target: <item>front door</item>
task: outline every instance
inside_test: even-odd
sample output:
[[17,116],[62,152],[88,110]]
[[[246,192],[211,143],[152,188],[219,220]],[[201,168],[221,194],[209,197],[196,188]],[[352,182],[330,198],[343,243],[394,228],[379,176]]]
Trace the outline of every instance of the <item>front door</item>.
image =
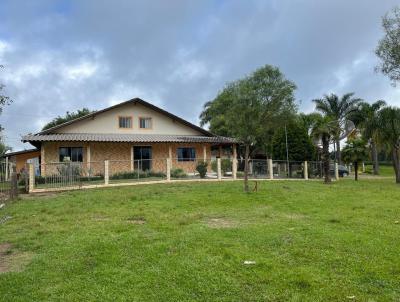
[[151,170],[152,163],[152,148],[149,146],[134,146],[134,169],[137,170],[143,170],[141,171]]

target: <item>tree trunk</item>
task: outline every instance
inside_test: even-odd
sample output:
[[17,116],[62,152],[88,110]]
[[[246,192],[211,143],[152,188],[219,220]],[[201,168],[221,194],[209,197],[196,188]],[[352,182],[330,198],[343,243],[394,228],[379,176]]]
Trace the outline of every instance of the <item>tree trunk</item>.
[[355,181],[358,181],[358,162],[356,162],[358,161],[354,162],[355,178]]
[[373,165],[373,174],[375,175],[379,175],[379,167],[378,154],[377,147],[374,141],[372,139],[371,142],[371,149]]
[[329,138],[325,136],[322,137],[323,149],[323,153],[324,171],[324,181],[326,184],[331,182],[330,171],[330,166],[329,147]]
[[340,145],[340,141],[338,138],[336,141],[336,159],[338,164],[340,165],[341,163],[341,154]]
[[399,183],[400,185],[400,153],[398,148],[393,148],[392,152],[393,164],[395,172],[396,178],[396,183]]
[[250,145],[246,144],[245,149],[245,158],[244,175],[244,190],[245,192],[249,192],[248,180],[249,162],[249,146]]

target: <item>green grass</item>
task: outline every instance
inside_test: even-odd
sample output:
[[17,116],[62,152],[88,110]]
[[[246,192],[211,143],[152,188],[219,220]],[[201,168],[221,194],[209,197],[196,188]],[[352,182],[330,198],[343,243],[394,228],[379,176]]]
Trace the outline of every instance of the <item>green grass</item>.
[[[12,243],[15,250],[34,256],[22,272],[0,273],[0,301],[355,301],[400,301],[400,224],[394,222],[400,220],[400,186],[394,184],[392,179],[354,181],[346,179],[331,185],[324,185],[318,181],[288,181],[260,182],[258,192],[248,194],[242,193],[242,182],[165,184],[68,192],[57,195],[24,199],[9,205],[0,212],[0,216],[9,215],[13,218],[0,225],[0,242]],[[243,265],[246,260],[256,261],[256,265]]]
[[[385,176],[385,177],[389,176],[393,176],[393,178],[395,174],[394,169],[392,165],[380,165],[379,168],[379,175],[381,176]],[[373,174],[373,166],[371,165],[366,165],[365,168],[366,173],[369,174]]]

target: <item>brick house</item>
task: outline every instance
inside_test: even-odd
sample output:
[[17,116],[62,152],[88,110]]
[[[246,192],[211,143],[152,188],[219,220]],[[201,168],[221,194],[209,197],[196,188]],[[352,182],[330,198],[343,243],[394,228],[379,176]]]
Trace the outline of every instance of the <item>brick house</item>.
[[65,161],[80,162],[89,169],[100,174],[105,160],[112,162],[110,166],[111,174],[139,169],[166,172],[166,158],[170,159],[173,168],[180,168],[187,172],[192,172],[198,160],[211,160],[211,148],[219,150],[220,157],[222,148],[230,150],[236,157],[236,150],[235,139],[217,136],[208,131],[162,109],[138,98],[135,98],[37,133],[24,136],[22,141],[30,143],[40,151],[41,176],[51,173],[51,164]]

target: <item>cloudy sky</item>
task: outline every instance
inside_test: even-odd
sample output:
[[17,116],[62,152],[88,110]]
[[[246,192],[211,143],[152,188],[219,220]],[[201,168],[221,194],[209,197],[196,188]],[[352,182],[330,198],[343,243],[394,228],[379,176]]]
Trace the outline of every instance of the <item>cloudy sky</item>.
[[382,34],[381,17],[399,2],[394,0],[215,0],[103,1],[99,0],[61,1],[32,1],[0,0],[0,63],[6,67],[0,71],[0,82],[6,84],[5,91],[15,102],[5,109],[0,117],[0,123],[5,129],[5,141],[16,150],[30,147],[19,142],[22,134],[39,131],[44,124],[55,116],[84,107],[99,109],[135,97],[140,97],[197,124],[203,103],[214,98],[225,83],[239,78],[266,64],[277,65],[298,87],[296,95],[301,111],[313,111],[311,100],[331,91],[340,94],[351,92],[369,101],[384,99],[391,104],[400,105],[400,87],[392,87],[388,79],[374,72],[377,60],[373,52]]

